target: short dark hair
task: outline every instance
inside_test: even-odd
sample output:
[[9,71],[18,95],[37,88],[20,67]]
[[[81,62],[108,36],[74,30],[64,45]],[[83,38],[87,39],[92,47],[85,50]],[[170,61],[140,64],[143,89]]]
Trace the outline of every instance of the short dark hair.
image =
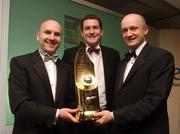
[[85,16],[81,19],[80,23],[80,27],[82,31],[83,29],[83,25],[84,21],[90,19],[94,19],[98,21],[99,23],[100,28],[102,29],[103,28],[101,18],[98,16],[93,14],[89,14]]

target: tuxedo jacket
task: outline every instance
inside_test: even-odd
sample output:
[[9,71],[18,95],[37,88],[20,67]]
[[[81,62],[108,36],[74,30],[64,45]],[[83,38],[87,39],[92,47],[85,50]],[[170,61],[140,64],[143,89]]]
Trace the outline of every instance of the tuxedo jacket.
[[167,111],[167,99],[170,92],[174,75],[174,59],[172,54],[165,50],[158,48],[153,47],[148,44],[146,44],[140,53],[130,71],[123,84],[123,77],[127,61],[126,62],[126,58],[119,64],[116,82],[116,86],[114,104],[114,112],[113,110],[114,118],[114,124],[112,130],[114,134],[168,134],[169,132],[168,116]]
[[[114,91],[115,81],[116,77],[116,73],[118,62],[120,61],[120,57],[118,51],[114,49],[106,47],[100,45],[101,49],[103,62],[104,68],[105,86],[106,93],[107,105],[107,109],[112,109],[112,102]],[[66,49],[64,53],[64,55],[62,59],[65,62],[73,66],[74,68],[74,61],[76,54],[78,50],[78,47],[73,47],[75,48]]]
[[56,63],[57,69],[57,77],[56,96],[54,101],[51,88],[47,72],[43,61],[38,51],[34,51],[36,52],[12,58],[10,65],[9,84],[9,94],[10,104],[11,110],[15,117],[13,132],[13,134],[53,134],[58,132],[62,132],[60,128],[64,128],[63,124],[67,124],[62,120],[58,120],[56,125],[53,125],[55,118],[57,108],[67,107],[71,107],[75,104],[69,102],[73,102],[74,92],[74,84],[75,83],[71,82],[72,78],[72,68],[67,64],[58,59]]

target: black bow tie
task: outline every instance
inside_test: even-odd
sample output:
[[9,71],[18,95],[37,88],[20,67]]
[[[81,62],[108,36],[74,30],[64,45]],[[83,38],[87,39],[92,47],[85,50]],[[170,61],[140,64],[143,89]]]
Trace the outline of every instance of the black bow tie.
[[133,52],[129,52],[125,54],[126,59],[129,61],[132,57],[136,58],[137,56],[135,52],[136,51],[131,51]]
[[46,62],[50,60],[53,60],[51,61],[55,62],[57,61],[58,55],[56,54],[51,56],[47,54],[45,54],[44,57],[44,61]]
[[94,53],[99,54],[100,50],[99,48],[91,48],[89,47],[87,51],[90,55],[92,52],[96,52]]

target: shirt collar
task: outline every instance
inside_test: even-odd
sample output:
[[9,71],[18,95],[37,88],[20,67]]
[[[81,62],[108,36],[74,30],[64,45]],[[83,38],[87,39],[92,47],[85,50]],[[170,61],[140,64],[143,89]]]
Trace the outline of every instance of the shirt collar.
[[[144,41],[139,47],[135,49],[136,56],[138,56],[145,45],[146,45],[147,41]],[[129,51],[131,51],[130,49]]]
[[[44,62],[45,54],[50,55],[42,50],[44,49],[39,48],[38,51],[40,55]],[[57,61],[58,58],[55,58],[54,61],[54,62],[58,62]],[[57,53],[52,54],[55,55],[57,55]]]
[[[100,52],[98,53],[101,53],[101,48],[99,43],[95,48],[98,49],[100,49]],[[90,49],[90,46],[86,43],[85,42],[86,46],[86,54],[88,50],[89,47]]]
[[[95,48],[101,49],[100,44],[98,44]],[[86,42],[86,49],[90,48],[90,47]]]

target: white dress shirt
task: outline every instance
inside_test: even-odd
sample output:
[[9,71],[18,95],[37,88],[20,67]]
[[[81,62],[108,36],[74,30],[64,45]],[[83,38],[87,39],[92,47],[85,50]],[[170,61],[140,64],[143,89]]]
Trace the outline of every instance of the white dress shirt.
[[99,54],[98,54],[94,52],[93,51],[90,55],[87,51],[89,47],[86,43],[87,48],[86,46],[86,52],[88,56],[94,65],[96,80],[97,78],[98,91],[99,95],[99,99],[100,107],[101,109],[105,109],[106,107],[107,102],[106,99],[105,85],[105,81],[104,70],[103,61],[101,49],[99,45],[95,47],[101,50],[100,51]]
[[40,53],[41,56],[43,60],[48,74],[49,80],[51,87],[53,98],[55,102],[56,91],[57,77],[57,70],[55,62],[51,60],[45,62],[44,59],[44,55]]
[[[128,75],[130,71],[136,60],[136,58],[135,57],[131,57],[131,58],[127,63],[126,68],[124,73],[123,82],[124,82]],[[144,41],[135,51],[137,57],[145,45],[146,43],[146,41]]]
[[[57,68],[55,62],[51,60],[45,62],[44,59],[44,55],[40,53],[41,56],[45,65],[48,75],[51,87],[53,98],[55,102],[56,91],[57,79]],[[58,119],[59,109],[58,110],[57,108],[56,113],[53,124],[56,125],[56,123]]]

